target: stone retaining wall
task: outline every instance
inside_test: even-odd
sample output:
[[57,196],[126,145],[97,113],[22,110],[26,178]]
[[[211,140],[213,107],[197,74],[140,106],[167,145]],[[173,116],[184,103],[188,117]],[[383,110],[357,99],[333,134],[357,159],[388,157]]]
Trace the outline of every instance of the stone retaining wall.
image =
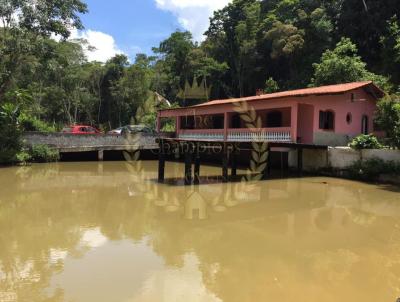
[[62,152],[78,152],[87,151],[110,150],[123,150],[135,148],[140,149],[156,149],[158,146],[155,141],[156,137],[151,135],[141,134],[131,137],[125,137],[121,135],[95,134],[97,135],[80,135],[65,133],[52,133],[28,132],[23,135],[24,143],[28,146],[42,144],[57,148]]

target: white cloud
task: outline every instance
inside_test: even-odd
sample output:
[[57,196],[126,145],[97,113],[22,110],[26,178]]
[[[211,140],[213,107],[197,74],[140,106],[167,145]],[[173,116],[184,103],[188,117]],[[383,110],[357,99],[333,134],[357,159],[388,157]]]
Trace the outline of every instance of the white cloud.
[[207,29],[209,25],[209,18],[213,15],[213,11],[221,9],[233,0],[155,0],[158,8],[164,10],[172,12],[178,19],[178,20],[184,28],[192,32],[195,40],[199,41],[204,38],[203,34]]
[[117,45],[114,39],[111,35],[99,31],[89,30],[81,31],[73,30],[71,33],[71,39],[84,39],[95,49],[85,49],[85,53],[89,61],[94,61],[105,62],[109,59],[117,54],[122,54],[124,53]]

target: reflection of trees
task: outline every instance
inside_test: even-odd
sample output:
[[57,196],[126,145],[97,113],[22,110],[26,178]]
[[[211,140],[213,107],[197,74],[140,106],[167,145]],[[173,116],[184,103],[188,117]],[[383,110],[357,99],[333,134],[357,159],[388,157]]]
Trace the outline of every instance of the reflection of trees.
[[[69,256],[80,257],[84,251],[79,248],[79,243],[85,229],[96,227],[100,227],[101,232],[111,240],[117,240],[128,237],[139,241],[150,231],[147,217],[152,217],[151,212],[154,208],[142,198],[137,197],[129,199],[126,192],[116,190],[112,188],[90,187],[73,190],[69,188],[58,187],[55,192],[53,188],[46,190],[46,182],[52,182],[52,177],[63,178],[62,173],[58,175],[56,170],[46,171],[25,168],[18,170],[17,175],[11,174],[12,178],[4,179],[3,184],[11,189],[1,193],[0,202],[0,292],[4,293],[17,294],[18,301],[63,301],[62,292],[56,291],[53,297],[48,299],[45,291],[52,276],[63,269],[63,259],[52,261],[52,251],[68,251]],[[82,182],[83,177],[77,176],[76,182]],[[31,183],[41,187],[35,190]]]
[[[53,275],[63,269],[63,259],[52,260],[54,251],[67,251],[71,257],[81,257],[86,252],[80,245],[83,232],[88,229],[98,228],[109,240],[130,239],[137,242],[144,239],[158,255],[162,256],[168,266],[181,268],[188,254],[196,254],[206,287],[224,301],[250,301],[269,300],[276,301],[299,300],[299,293],[304,297],[320,297],[320,301],[330,301],[334,295],[337,301],[374,301],[391,299],[390,294],[398,293],[399,267],[397,240],[391,242],[391,253],[387,253],[387,245],[381,244],[387,227],[396,218],[383,218],[373,212],[384,213],[385,207],[374,208],[378,196],[361,191],[359,186],[350,187],[345,184],[327,185],[317,181],[299,180],[271,180],[264,183],[252,184],[250,190],[242,184],[223,184],[204,186],[198,188],[160,185],[148,180],[154,178],[153,172],[132,173],[124,166],[109,168],[104,162],[104,173],[99,176],[96,169],[80,174],[74,173],[74,169],[60,169],[56,164],[49,169],[25,168],[5,177],[1,170],[0,176],[7,189],[1,192],[0,203],[0,291],[16,292],[21,301],[63,301],[63,292],[57,291],[52,298],[46,299],[46,290]],[[366,212],[374,219],[364,223],[355,218]],[[386,193],[387,207],[391,209],[395,194]],[[383,294],[376,284],[388,284],[388,293]],[[377,288],[375,294],[362,289],[366,287]],[[381,240],[376,242],[370,239],[371,234]]]
[[4,199],[0,204],[0,270],[6,277],[0,279],[0,291],[16,293],[19,301],[62,301],[62,292],[56,292],[54,296],[49,299],[45,297],[44,289],[48,287],[50,277],[62,268],[62,264],[49,261],[52,249],[71,249],[79,238],[75,228],[70,226],[70,221],[59,217],[59,210],[55,211],[54,204],[50,205],[48,200],[41,202],[39,194],[32,194],[19,198],[13,202]]

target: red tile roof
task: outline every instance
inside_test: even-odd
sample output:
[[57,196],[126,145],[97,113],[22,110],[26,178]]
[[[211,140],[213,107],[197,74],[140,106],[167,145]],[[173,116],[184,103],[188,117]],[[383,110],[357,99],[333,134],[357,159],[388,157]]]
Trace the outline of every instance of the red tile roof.
[[372,88],[374,92],[377,97],[384,97],[384,92],[371,81],[366,81],[364,82],[357,82],[325,86],[308,88],[289,91],[278,92],[274,93],[248,97],[240,98],[236,98],[221,100],[215,100],[194,106],[192,107],[199,107],[226,104],[245,101],[268,100],[289,97],[299,97],[311,95],[320,95],[339,94],[351,91],[356,89],[368,87]]

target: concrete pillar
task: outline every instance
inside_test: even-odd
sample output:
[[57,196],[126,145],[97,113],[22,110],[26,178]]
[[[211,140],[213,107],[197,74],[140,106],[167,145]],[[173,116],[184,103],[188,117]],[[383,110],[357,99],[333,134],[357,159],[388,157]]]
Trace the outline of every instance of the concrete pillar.
[[237,157],[239,152],[236,145],[233,148],[231,155],[231,175],[232,177],[236,177],[237,175]]
[[98,153],[98,161],[103,161],[104,159],[104,150],[99,150]]
[[223,148],[222,165],[222,176],[223,182],[228,182],[229,178],[228,172],[229,154],[228,148],[226,143],[225,142]]
[[160,140],[159,147],[159,154],[158,173],[158,181],[159,183],[163,183],[165,179],[165,154],[164,141],[162,140]]
[[303,170],[303,150],[302,148],[298,148],[298,175],[301,176],[302,176]]
[[293,142],[297,143],[298,129],[298,104],[296,103],[292,105],[291,110],[291,132],[292,140]]
[[263,179],[266,179],[270,176],[271,172],[271,149],[268,145],[267,153],[268,151],[267,158],[267,165],[264,171],[263,172]]
[[228,137],[229,120],[229,116],[228,112],[225,112],[224,115],[224,141],[227,141]]
[[200,145],[198,142],[196,145],[195,156],[195,160],[194,177],[194,184],[199,184],[200,182],[200,160],[201,162],[200,155]]

